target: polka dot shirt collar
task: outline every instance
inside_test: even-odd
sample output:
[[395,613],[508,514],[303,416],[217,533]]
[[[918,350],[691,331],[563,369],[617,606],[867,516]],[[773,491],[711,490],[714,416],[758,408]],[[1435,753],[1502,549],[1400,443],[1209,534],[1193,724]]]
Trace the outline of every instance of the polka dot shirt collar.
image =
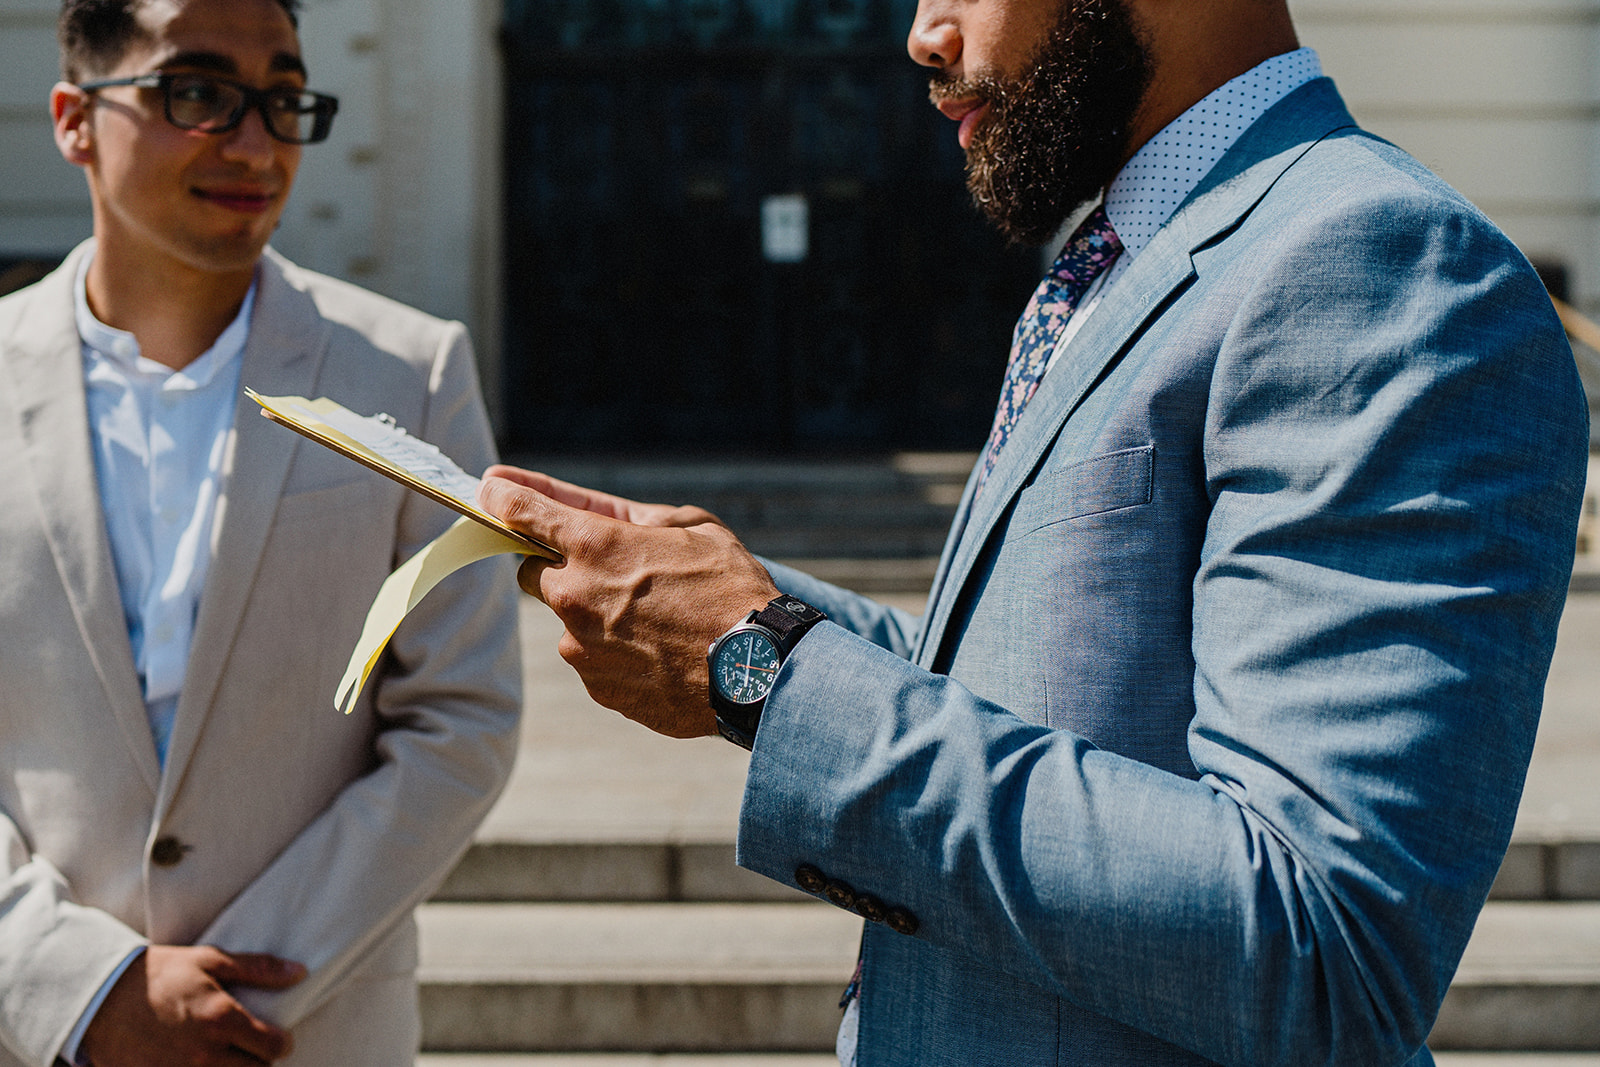
[[1105,210],[1125,249],[1114,272],[1119,274],[1136,257],[1231,146],[1267,110],[1297,88],[1323,75],[1319,59],[1314,50],[1304,48],[1271,58],[1213,91],[1159,132],[1134,155],[1110,185],[1105,198]]

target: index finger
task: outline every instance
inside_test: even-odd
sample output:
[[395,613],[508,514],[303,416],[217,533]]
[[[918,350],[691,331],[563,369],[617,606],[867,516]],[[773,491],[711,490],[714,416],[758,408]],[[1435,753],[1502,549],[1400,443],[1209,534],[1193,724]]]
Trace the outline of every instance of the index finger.
[[543,473],[510,466],[496,464],[484,472],[484,480],[496,478],[510,481],[520,486],[534,490],[546,497],[571,507],[607,517],[627,521],[633,502],[609,493],[586,488]]
[[233,1048],[262,1062],[269,1063],[286,1058],[293,1052],[293,1037],[289,1031],[259,1019],[234,1001],[234,1007],[221,1022],[217,1037]]

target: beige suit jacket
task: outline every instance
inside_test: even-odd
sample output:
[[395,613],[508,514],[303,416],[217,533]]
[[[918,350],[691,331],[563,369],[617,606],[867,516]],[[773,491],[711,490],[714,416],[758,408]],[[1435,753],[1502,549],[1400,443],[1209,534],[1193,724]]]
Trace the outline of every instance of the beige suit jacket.
[[[520,684],[511,557],[478,563],[447,580],[405,621],[354,715],[334,711],[334,690],[373,596],[392,568],[444,529],[454,514],[266,420],[242,398],[229,444],[213,556],[165,769],[159,766],[139,690],[96,484],[71,288],[83,247],[47,280],[0,301],[0,683],[0,1067],[48,1064],[91,997],[126,953],[146,941],[273,953],[307,964],[310,977],[287,993],[241,992],[247,1006],[296,1033],[295,1065],[408,1064],[418,1041],[414,907],[443,879],[504,784],[516,749]],[[327,395],[362,413],[385,412],[475,472],[494,458],[465,329],[293,265],[270,252],[264,258],[241,382],[265,394]]]

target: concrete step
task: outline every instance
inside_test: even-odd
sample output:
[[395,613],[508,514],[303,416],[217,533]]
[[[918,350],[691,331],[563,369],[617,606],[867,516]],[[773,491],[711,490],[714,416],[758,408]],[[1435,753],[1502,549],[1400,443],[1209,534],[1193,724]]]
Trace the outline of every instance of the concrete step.
[[[826,904],[429,904],[420,910],[424,1047],[432,1051],[822,1052],[830,1048],[839,1017],[837,999],[853,967],[861,921]],[[1490,903],[1479,922],[1429,1042],[1443,1051],[1600,1051],[1600,903]]]
[[1480,918],[1430,1039],[1430,1046],[1442,1049],[1528,1051],[1600,1051],[1600,903],[1490,903]]
[[[807,899],[800,892],[735,866],[733,841],[684,843],[660,842],[477,841],[433,899],[454,902],[790,902]],[[1514,842],[1490,894],[1495,901],[1600,901],[1600,841]]]
[[557,905],[519,904],[479,905],[428,904],[419,911],[424,1048],[433,1051],[534,1051],[815,1052],[830,1049],[840,1016],[837,1002],[853,970],[861,920],[821,903],[795,904]]

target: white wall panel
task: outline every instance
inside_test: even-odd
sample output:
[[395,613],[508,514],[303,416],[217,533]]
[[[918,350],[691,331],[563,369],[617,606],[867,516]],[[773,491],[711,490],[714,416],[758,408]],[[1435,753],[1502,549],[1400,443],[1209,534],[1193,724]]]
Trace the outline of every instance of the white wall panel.
[[8,112],[18,109],[47,114],[49,89],[60,76],[53,22],[42,19],[0,19],[0,108]]
[[1494,207],[1516,206],[1520,211],[1587,212],[1595,209],[1592,152],[1595,141],[1593,122],[1576,119],[1513,120],[1494,117],[1439,117],[1387,114],[1370,119],[1358,113],[1357,118],[1369,129],[1401,146],[1487,211]]
[[1575,300],[1591,312],[1600,307],[1600,32],[1600,3],[1595,0],[1407,0],[1403,4],[1365,0],[1290,0],[1303,41],[1316,48],[1362,125],[1406,148],[1489,214],[1531,258],[1559,261],[1568,267]]
[[54,144],[48,112],[48,92],[59,76],[54,24],[58,3],[53,0],[5,0],[0,12],[0,147],[0,257],[21,256],[50,257],[65,252],[90,231],[88,197],[82,173],[62,160]]

